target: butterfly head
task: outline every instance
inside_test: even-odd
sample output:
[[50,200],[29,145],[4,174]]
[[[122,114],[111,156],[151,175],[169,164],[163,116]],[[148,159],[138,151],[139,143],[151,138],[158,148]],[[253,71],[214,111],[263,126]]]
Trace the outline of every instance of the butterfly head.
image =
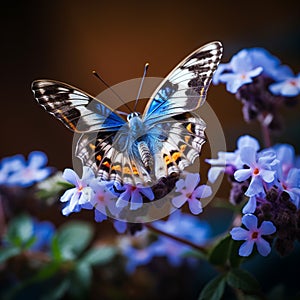
[[141,115],[139,112],[134,112],[130,113],[127,117],[127,121],[130,122],[133,118],[138,117]]

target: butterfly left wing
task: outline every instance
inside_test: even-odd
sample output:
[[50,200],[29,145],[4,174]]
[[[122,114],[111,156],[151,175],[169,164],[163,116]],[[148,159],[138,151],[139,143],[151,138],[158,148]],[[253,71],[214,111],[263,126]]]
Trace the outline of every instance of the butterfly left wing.
[[149,126],[170,117],[183,113],[192,111],[198,108],[205,100],[208,88],[212,79],[212,77],[221,59],[223,50],[221,42],[213,42],[203,46],[195,51],[186,58],[176,67],[174,69],[158,87],[149,101],[144,111],[143,118],[145,123]]
[[72,86],[62,82],[51,80],[37,80],[32,83],[32,90],[37,101],[47,112],[53,115],[65,125],[66,127],[75,132],[107,131],[116,131],[123,126],[126,122],[110,108],[99,100]]

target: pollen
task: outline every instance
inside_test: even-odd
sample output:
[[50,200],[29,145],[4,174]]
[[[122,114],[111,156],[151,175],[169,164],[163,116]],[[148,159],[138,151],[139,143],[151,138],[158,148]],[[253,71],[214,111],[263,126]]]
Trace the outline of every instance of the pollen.
[[255,175],[258,175],[259,173],[260,172],[258,168],[255,168],[253,171],[254,176]]

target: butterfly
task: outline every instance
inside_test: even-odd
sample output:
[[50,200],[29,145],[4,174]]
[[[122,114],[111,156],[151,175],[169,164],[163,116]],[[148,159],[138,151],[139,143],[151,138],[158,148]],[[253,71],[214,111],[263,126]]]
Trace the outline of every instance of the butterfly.
[[223,50],[221,42],[216,41],[207,44],[193,52],[175,67],[171,72],[161,83],[150,98],[142,114],[134,111],[128,114],[126,122],[121,115],[96,98],[74,87],[62,82],[51,80],[37,80],[32,83],[32,90],[37,101],[48,112],[53,115],[71,130],[81,134],[76,146],[75,155],[80,158],[84,166],[91,167],[99,180],[114,181],[122,184],[141,185],[150,184],[174,173],[178,174],[188,166],[192,164],[199,155],[205,139],[204,131],[206,126],[204,120],[191,113],[204,103],[212,77],[221,59]]

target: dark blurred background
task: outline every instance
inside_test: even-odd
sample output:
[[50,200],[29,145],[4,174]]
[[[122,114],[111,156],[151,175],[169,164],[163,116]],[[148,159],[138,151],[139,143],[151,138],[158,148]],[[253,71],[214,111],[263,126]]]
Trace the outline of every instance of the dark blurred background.
[[[163,77],[183,58],[193,50],[209,41],[220,40],[224,45],[225,52],[223,62],[228,61],[232,55],[242,48],[259,46],[264,47],[298,72],[300,68],[300,1],[218,1],[148,1],[97,1],[5,1],[1,6],[1,110],[1,136],[0,157],[9,156],[18,153],[28,154],[31,150],[41,150],[47,153],[51,165],[61,169],[72,166],[71,153],[72,133],[36,104],[30,88],[31,82],[36,79],[45,78],[67,82],[95,95],[105,89],[92,75],[91,71],[95,69],[112,85],[133,78],[140,77],[145,61],[150,62],[148,76]],[[217,114],[223,126],[227,139],[228,147],[232,149],[238,136],[247,132],[259,136],[257,124],[246,126],[242,119],[241,104],[231,95],[225,92],[224,86],[218,86],[210,89],[208,101]],[[284,112],[287,117],[286,130],[279,140],[296,145],[298,138],[298,124],[299,106]]]

